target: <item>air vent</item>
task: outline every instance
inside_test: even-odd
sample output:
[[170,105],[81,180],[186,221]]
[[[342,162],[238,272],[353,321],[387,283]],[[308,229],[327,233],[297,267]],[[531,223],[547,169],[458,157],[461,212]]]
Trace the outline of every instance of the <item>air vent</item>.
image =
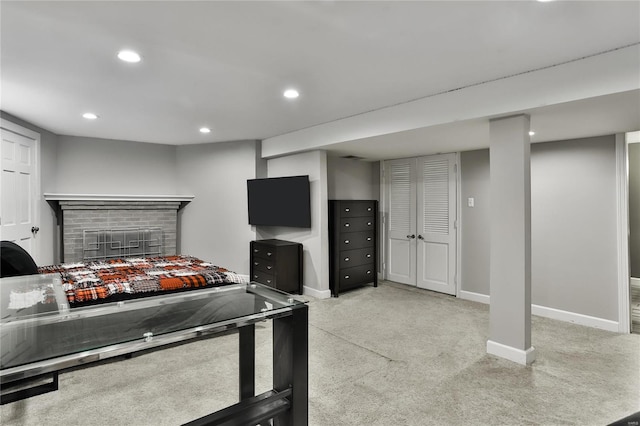
[[362,157],[361,157],[353,155],[347,155],[345,156],[340,157],[342,158],[356,160],[361,160],[364,158]]

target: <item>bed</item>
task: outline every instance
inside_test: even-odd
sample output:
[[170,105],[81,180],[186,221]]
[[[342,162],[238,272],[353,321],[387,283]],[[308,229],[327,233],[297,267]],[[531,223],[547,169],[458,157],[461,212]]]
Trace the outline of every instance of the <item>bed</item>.
[[232,284],[248,283],[248,277],[232,272],[227,269],[188,255],[162,256],[162,231],[156,228],[122,228],[105,230],[84,230],[83,241],[83,261],[38,267],[38,272],[42,274],[58,274],[62,280],[62,286],[70,306],[74,307],[171,293]]
[[63,264],[39,267],[39,273],[44,274],[54,273],[60,275],[64,292],[71,307],[90,304],[115,301],[188,290],[247,282],[246,278],[226,269],[190,256],[178,255],[143,258],[132,257]]

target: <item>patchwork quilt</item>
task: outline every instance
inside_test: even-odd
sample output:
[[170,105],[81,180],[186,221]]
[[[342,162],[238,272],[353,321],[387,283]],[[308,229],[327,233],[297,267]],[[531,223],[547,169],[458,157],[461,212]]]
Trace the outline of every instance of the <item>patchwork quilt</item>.
[[62,277],[63,287],[70,305],[86,302],[104,301],[108,303],[110,297],[131,295],[160,294],[164,292],[241,283],[246,283],[246,279],[242,276],[194,257],[178,255],[148,258],[131,258],[79,263],[70,263],[40,267],[39,272],[43,274],[58,273]]

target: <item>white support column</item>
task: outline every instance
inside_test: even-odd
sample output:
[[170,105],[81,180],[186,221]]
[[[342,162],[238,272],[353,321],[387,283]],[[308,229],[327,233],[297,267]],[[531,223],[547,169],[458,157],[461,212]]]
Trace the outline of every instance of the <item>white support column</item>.
[[531,204],[529,115],[518,115],[490,121],[490,140],[491,228],[490,291],[490,329],[487,352],[524,365],[531,364],[535,359],[535,351],[531,344]]

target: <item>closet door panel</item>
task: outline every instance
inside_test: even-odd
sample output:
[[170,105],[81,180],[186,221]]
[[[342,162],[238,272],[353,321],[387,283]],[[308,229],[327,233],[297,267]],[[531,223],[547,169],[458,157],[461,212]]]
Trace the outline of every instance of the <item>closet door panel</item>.
[[417,182],[418,211],[417,218],[417,248],[418,260],[417,267],[418,287],[450,294],[456,294],[455,274],[456,262],[456,232],[455,228],[456,208],[456,193],[455,154],[443,154],[424,157],[418,159],[419,175]]
[[387,222],[388,229],[387,254],[387,279],[405,284],[416,285],[416,247],[415,243],[416,231],[416,190],[415,181],[416,159],[402,159],[385,162],[385,172],[388,196],[386,209],[388,213]]
[[450,262],[449,255],[449,249],[448,244],[429,242],[424,242],[421,252],[422,258],[419,263],[423,265],[421,279],[421,281],[428,282],[443,286],[447,286],[449,279],[448,266]]

